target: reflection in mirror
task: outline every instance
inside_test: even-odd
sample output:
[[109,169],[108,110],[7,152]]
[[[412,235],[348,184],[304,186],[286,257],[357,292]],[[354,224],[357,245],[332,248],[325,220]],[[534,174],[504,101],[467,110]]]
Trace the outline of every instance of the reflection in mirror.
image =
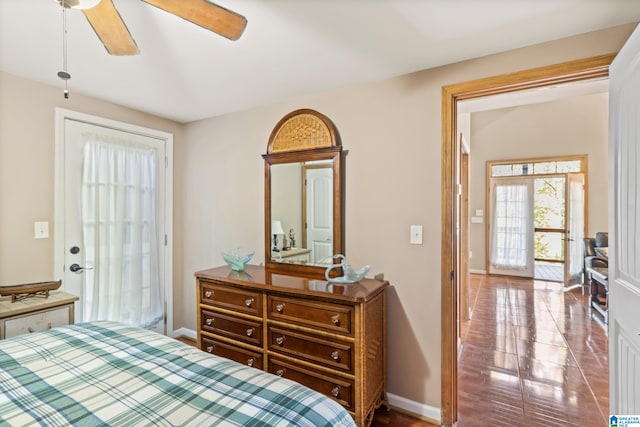
[[[314,162],[300,162],[271,165],[271,210],[273,241],[272,261],[305,264],[326,264],[333,252],[333,161],[326,160]],[[279,225],[282,229],[280,233],[274,232]]]
[[327,265],[331,264],[333,254],[344,253],[344,225],[342,220],[344,213],[343,187],[344,169],[342,165],[346,151],[342,150],[341,142],[335,126],[327,117],[316,111],[308,109],[300,109],[292,112],[283,117],[272,131],[264,158],[265,162],[265,259],[267,268],[280,272],[285,272],[324,275]]

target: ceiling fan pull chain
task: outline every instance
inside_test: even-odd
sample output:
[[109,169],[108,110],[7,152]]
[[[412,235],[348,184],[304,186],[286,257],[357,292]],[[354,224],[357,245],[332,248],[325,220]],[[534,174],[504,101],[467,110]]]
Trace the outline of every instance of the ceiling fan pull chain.
[[57,73],[58,77],[65,82],[65,88],[63,93],[65,99],[69,99],[68,81],[71,77],[67,70],[67,33],[66,12],[66,8],[64,0],[61,4],[63,17],[63,29],[62,33],[63,39],[63,60],[62,66],[63,70]]

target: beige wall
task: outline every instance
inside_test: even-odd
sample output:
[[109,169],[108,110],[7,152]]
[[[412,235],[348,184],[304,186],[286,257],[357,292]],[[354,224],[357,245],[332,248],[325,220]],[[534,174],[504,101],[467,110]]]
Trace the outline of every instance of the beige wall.
[[[63,99],[61,88],[42,84],[4,73],[0,73],[0,284],[12,284],[60,279],[53,277],[54,184],[55,107],[58,107],[173,133],[174,137],[174,185],[178,190],[174,196],[175,206],[182,207],[182,171],[183,125],[79,94],[73,91],[73,82],[70,83],[71,94],[68,100]],[[178,311],[174,314],[176,325],[182,325],[182,209],[174,209],[174,260],[175,294]],[[49,221],[50,238],[34,240],[34,221]]]
[[486,162],[490,160],[514,159],[588,154],[588,209],[589,235],[594,235],[595,231],[607,230],[608,176],[608,94],[604,93],[578,97],[550,102],[483,112],[472,113],[471,124],[472,151],[470,170],[471,174],[470,207],[472,214],[477,209],[484,209],[485,224],[471,224],[470,231],[471,247],[473,254],[470,264],[472,270],[485,270],[485,227],[489,212],[485,202],[486,178]]
[[[351,264],[357,266],[372,263],[372,274],[383,272],[391,283],[388,306],[388,389],[391,393],[434,407],[440,407],[440,358],[441,132],[441,86],[449,84],[617,51],[634,27],[626,26],[513,51],[365,85],[301,98],[265,107],[196,122],[186,125],[184,192],[185,214],[184,242],[185,326],[193,329],[196,325],[194,271],[222,264],[220,252],[236,246],[257,250],[255,263],[263,262],[263,162],[260,155],[264,153],[271,130],[286,113],[299,108],[313,108],[328,116],[336,125],[348,154],[346,158],[346,253]],[[409,244],[410,224],[423,224],[425,244],[418,246]]]
[[[282,102],[261,108],[182,125],[74,93],[68,101],[63,100],[59,89],[0,73],[0,283],[10,283],[50,279],[53,272],[52,239],[33,240],[33,221],[40,220],[53,221],[53,170],[54,110],[56,106],[175,133],[174,258],[174,327],[196,328],[196,304],[194,271],[222,264],[221,252],[238,246],[257,251],[253,263],[263,262],[263,155],[272,128],[287,112],[304,107],[320,110],[334,121],[349,152],[346,161],[346,253],[353,266],[373,264],[372,274],[383,272],[391,283],[388,306],[388,391],[431,407],[440,407],[440,312],[441,86],[449,84],[617,51],[634,27],[624,26],[359,86]],[[409,245],[409,225],[424,225],[424,246]]]

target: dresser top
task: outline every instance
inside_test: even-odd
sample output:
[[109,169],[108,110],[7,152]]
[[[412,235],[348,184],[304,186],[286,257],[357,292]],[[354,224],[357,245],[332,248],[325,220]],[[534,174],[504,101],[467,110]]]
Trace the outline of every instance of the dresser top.
[[77,296],[60,291],[51,291],[48,297],[46,298],[39,296],[30,297],[19,300],[15,302],[11,302],[11,296],[0,297],[0,318],[4,318],[35,311],[59,306],[71,303],[79,299]]
[[195,272],[195,276],[200,279],[216,280],[227,283],[231,283],[245,287],[255,289],[267,290],[299,295],[314,296],[318,298],[354,302],[366,302],[381,292],[390,284],[386,280],[364,279],[359,282],[351,284],[344,284],[330,283],[323,279],[287,275],[266,269],[265,267],[247,264],[244,272],[233,271],[228,265]]

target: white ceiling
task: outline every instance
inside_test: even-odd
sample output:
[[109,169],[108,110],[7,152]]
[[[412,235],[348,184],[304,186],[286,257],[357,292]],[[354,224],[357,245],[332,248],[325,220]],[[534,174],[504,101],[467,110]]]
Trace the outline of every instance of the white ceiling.
[[[533,44],[640,20],[640,0],[218,0],[219,4],[243,15],[249,20],[245,33],[237,42],[230,41],[137,0],[113,0],[142,52],[134,57],[110,57],[79,10],[68,12],[68,71],[73,75],[69,83],[70,92],[92,96],[181,122],[187,122],[268,104],[305,95],[381,79]],[[62,69],[62,15],[60,7],[52,0],[0,0],[0,70],[52,85],[64,87],[55,74]]]

